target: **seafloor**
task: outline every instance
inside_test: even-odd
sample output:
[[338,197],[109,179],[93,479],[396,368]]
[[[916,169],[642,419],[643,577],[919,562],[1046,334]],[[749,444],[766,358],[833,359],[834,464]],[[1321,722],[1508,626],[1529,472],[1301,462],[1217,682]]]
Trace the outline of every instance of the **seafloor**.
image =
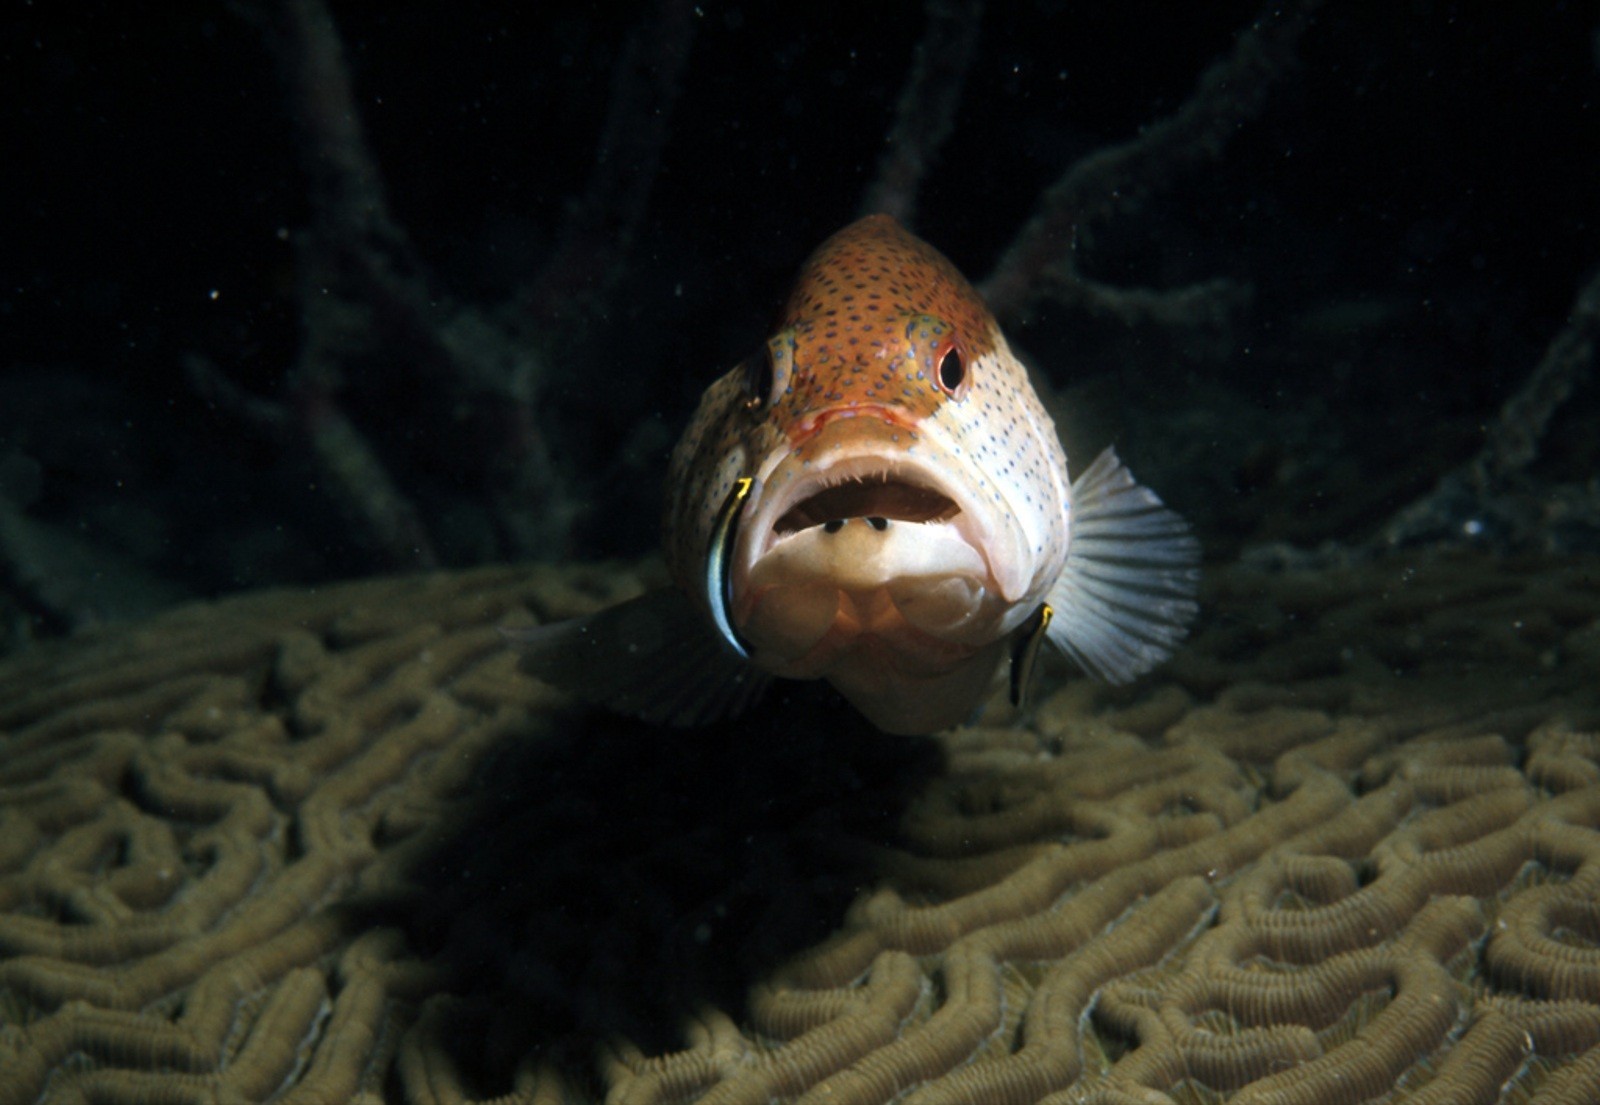
[[1052,671],[1035,711],[923,740],[875,734],[820,688],[791,688],[740,721],[701,731],[656,731],[579,709],[519,672],[495,627],[581,611],[640,586],[636,570],[504,567],[266,593],[187,608],[10,657],[0,674],[0,1102],[890,1102],[1595,1102],[1600,1083],[1600,562],[1423,558],[1305,574],[1236,568],[1211,570],[1196,638],[1162,672],[1117,692]]

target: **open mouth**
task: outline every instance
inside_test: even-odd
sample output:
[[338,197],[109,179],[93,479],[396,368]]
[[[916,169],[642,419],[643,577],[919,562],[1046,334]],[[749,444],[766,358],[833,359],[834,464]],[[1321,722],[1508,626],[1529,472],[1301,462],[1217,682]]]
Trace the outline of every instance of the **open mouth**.
[[781,538],[816,526],[833,526],[844,520],[867,517],[880,529],[882,521],[924,522],[946,522],[961,512],[954,500],[937,490],[884,473],[874,473],[821,489],[793,505],[774,523],[773,532]]

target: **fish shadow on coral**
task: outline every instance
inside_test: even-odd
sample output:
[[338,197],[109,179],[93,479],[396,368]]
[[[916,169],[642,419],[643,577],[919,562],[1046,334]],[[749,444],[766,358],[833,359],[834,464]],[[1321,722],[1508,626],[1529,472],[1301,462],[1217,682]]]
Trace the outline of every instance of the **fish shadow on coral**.
[[650,1051],[681,1047],[684,1018],[710,1004],[738,1016],[750,986],[788,958],[836,930],[851,899],[872,880],[875,847],[893,841],[904,807],[941,766],[942,754],[933,741],[880,734],[822,685],[781,684],[747,718],[694,730],[661,729],[598,713],[562,714],[548,730],[504,740],[482,762],[469,813],[409,873],[414,900],[397,903],[414,950],[449,968],[473,1005],[492,1008],[497,1028],[517,1027],[492,1050],[508,1055],[556,1037],[623,1037]]

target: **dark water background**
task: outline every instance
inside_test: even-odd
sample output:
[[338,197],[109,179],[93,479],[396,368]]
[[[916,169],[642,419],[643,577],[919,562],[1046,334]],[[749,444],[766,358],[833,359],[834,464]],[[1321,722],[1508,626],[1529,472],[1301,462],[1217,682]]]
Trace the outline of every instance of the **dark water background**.
[[[401,279],[427,291],[427,309],[397,314],[343,260],[316,268],[318,156],[309,147],[276,6],[8,3],[0,16],[6,195],[0,214],[0,636],[11,644],[195,595],[524,557],[642,556],[654,547],[664,458],[703,387],[762,339],[798,263],[823,237],[858,215],[927,20],[923,5],[611,4],[358,4],[331,2],[360,126],[400,239]],[[1138,474],[1193,520],[1213,560],[1270,542],[1357,547],[1482,446],[1485,428],[1531,372],[1599,260],[1600,4],[1331,3],[1319,10],[1261,109],[1203,163],[1146,185],[1148,201],[1112,211],[1080,240],[1079,269],[1112,286],[1166,288],[1223,277],[1249,287],[1249,302],[1198,328],[1114,322],[1042,298],[1007,324],[1052,391],[1074,458],[1114,438]],[[989,271],[1051,182],[1084,157],[1174,113],[1262,10],[1252,3],[988,4],[950,135],[921,184],[913,226],[976,280]],[[597,249],[557,252],[593,186],[617,66],[630,35],[642,35],[645,68],[682,65],[679,95],[659,100],[660,156],[606,164],[641,208],[627,227],[598,220]],[[376,533],[307,442],[328,408],[337,411],[423,538],[414,546]],[[1581,386],[1544,433],[1528,487],[1592,493],[1600,440],[1596,395]],[[462,334],[479,362],[521,356],[531,396],[516,416],[453,365],[438,334]],[[1557,541],[1538,523],[1478,532],[1502,548],[1594,549],[1600,523],[1574,507]],[[337,340],[333,379],[294,383],[316,303]]]

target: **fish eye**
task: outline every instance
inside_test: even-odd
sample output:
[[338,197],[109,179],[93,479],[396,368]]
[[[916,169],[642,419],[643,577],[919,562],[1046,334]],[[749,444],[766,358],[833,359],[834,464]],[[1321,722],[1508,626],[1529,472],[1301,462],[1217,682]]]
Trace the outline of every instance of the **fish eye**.
[[767,341],[765,348],[746,358],[735,371],[740,371],[745,411],[759,415],[781,399],[790,384],[795,356],[795,335],[792,328],[779,333]]
[[948,394],[953,394],[963,383],[966,373],[966,367],[959,351],[953,345],[941,358],[938,366],[937,379],[939,388]]
[[774,369],[769,350],[762,350],[746,358],[742,365],[743,373],[742,387],[745,397],[745,409],[751,412],[759,412],[769,405],[774,389]]

